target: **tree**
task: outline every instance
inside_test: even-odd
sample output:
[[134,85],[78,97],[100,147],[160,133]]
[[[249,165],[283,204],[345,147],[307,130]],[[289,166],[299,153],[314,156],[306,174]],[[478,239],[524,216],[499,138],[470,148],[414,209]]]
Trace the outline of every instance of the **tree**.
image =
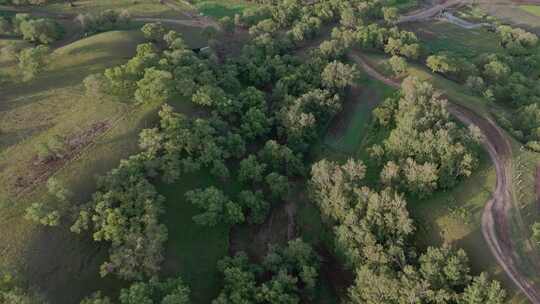
[[432,55],[428,57],[426,63],[428,68],[430,68],[433,72],[437,72],[445,74],[448,73],[456,73],[458,72],[458,68],[454,61],[451,57],[446,54],[441,54],[437,55]]
[[467,287],[463,293],[462,297],[457,303],[464,304],[499,304],[506,303],[507,295],[505,291],[501,286],[499,282],[495,281],[488,282],[487,274],[483,273],[479,276],[474,278],[473,282]]
[[45,44],[49,44],[57,40],[62,36],[63,32],[60,26],[54,21],[50,19],[30,19],[22,22],[19,26],[19,30],[22,35],[24,40]]
[[268,187],[273,198],[278,199],[285,199],[289,191],[289,181],[287,177],[275,172],[272,172],[266,176],[265,180]]
[[40,45],[35,47],[22,50],[17,56],[18,60],[18,66],[22,73],[24,81],[28,81],[32,79],[46,68],[46,59],[49,52],[49,48],[45,46]]
[[322,73],[322,80],[325,87],[333,89],[343,89],[349,85],[353,85],[358,78],[359,77],[359,73],[355,66],[351,66],[337,61],[333,61],[327,65],[324,69]]
[[[119,299],[113,303],[128,304],[150,304],[154,303],[169,304],[187,304],[191,303],[190,298],[190,290],[180,277],[167,279],[168,280],[160,281],[155,277],[147,281],[132,283],[129,287],[121,289]],[[99,291],[91,296],[82,300],[79,304],[112,304],[113,302],[109,297],[103,296]]]
[[10,21],[5,17],[0,17],[0,35],[7,35],[11,33],[12,31],[12,26]]
[[28,207],[25,212],[25,219],[37,222],[46,226],[58,226],[60,223],[61,217],[64,216],[69,207],[69,201],[73,195],[61,182],[54,178],[49,178],[47,181],[47,196],[40,202],[35,202]]
[[264,174],[267,166],[265,164],[261,164],[257,159],[255,155],[250,155],[241,161],[238,176],[239,181],[245,183],[249,182],[253,183],[262,182]]
[[166,30],[161,23],[146,23],[141,29],[142,32],[145,38],[153,42],[161,42],[163,38],[166,33]]
[[186,197],[188,201],[203,210],[204,212],[193,217],[194,222],[200,225],[211,227],[221,223],[230,224],[236,224],[244,222],[245,218],[240,205],[229,200],[227,196],[220,190],[212,186],[203,190],[199,189],[186,192]]
[[160,70],[153,68],[146,69],[143,78],[137,82],[137,89],[135,92],[135,98],[138,103],[163,103],[173,96],[174,92],[174,86],[173,77],[170,72]]
[[263,193],[260,191],[252,192],[254,191],[241,191],[238,198],[240,204],[246,209],[249,210],[248,221],[251,224],[259,224],[263,223],[266,218],[270,208],[270,204],[266,201],[264,199]]
[[346,217],[350,210],[355,196],[354,190],[360,186],[366,172],[366,168],[362,162],[350,158],[345,164],[341,164],[323,159],[312,166],[311,170],[310,191],[312,198],[319,207],[323,216],[330,218],[336,221],[341,221]]
[[385,22],[391,25],[395,24],[398,21],[399,17],[399,13],[397,8],[395,7],[383,7],[382,9],[383,15]]
[[78,218],[71,228],[73,232],[80,233],[84,230],[90,230],[95,241],[103,241],[111,243],[109,250],[109,259],[101,265],[100,274],[104,276],[113,273],[124,279],[142,279],[150,277],[156,274],[160,268],[160,264],[163,259],[162,252],[163,245],[167,238],[167,228],[159,222],[160,216],[163,211],[163,204],[164,198],[158,194],[155,188],[147,179],[147,168],[152,167],[151,156],[144,153],[140,153],[120,162],[120,165],[98,180],[98,189],[91,200],[80,210]]
[[388,63],[392,71],[395,76],[399,76],[402,75],[407,72],[408,64],[407,66],[407,61],[402,57],[394,55],[388,61]]

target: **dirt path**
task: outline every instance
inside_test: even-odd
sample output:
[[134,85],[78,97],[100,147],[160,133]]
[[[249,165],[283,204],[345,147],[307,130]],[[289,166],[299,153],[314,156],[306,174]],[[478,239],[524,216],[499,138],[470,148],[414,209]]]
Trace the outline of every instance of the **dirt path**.
[[432,18],[440,13],[445,10],[451,7],[465,5],[471,1],[465,0],[449,0],[441,4],[436,5],[427,9],[421,10],[409,15],[405,15],[400,17],[397,23],[402,23],[426,20]]
[[[540,294],[536,287],[519,270],[516,262],[519,257],[514,250],[510,234],[509,219],[509,212],[512,207],[512,190],[510,174],[512,151],[507,137],[491,119],[482,117],[471,110],[455,103],[448,103],[448,111],[464,124],[474,124],[481,130],[484,136],[484,145],[488,152],[492,161],[495,165],[497,181],[491,199],[486,203],[482,216],[482,233],[493,255],[509,277],[524,294],[535,304],[540,304]],[[400,83],[381,74],[368,64],[366,60],[359,55],[354,54],[350,57],[357,62],[365,71],[368,75],[392,87],[399,88]]]

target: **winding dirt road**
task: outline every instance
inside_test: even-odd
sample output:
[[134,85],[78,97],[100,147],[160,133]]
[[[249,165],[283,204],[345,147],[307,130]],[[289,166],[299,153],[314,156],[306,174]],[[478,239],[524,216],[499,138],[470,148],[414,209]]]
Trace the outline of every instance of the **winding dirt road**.
[[451,7],[459,6],[464,5],[471,1],[465,0],[448,0],[441,4],[435,5],[429,8],[418,11],[411,14],[402,16],[398,19],[397,23],[404,23],[408,22],[421,21],[430,19],[434,17],[443,11]]
[[[466,107],[453,103],[448,103],[448,111],[466,125],[475,124],[482,132],[484,138],[483,142],[495,166],[497,181],[491,198],[484,207],[481,226],[483,235],[493,255],[509,277],[522,292],[535,304],[540,304],[540,294],[536,286],[527,279],[520,271],[517,266],[518,255],[514,251],[510,234],[509,219],[509,212],[512,207],[512,190],[510,173],[512,154],[511,146],[506,135],[491,119],[482,117]],[[368,75],[394,88],[400,88],[400,83],[383,75],[373,68],[361,55],[351,54],[350,57],[361,66]]]

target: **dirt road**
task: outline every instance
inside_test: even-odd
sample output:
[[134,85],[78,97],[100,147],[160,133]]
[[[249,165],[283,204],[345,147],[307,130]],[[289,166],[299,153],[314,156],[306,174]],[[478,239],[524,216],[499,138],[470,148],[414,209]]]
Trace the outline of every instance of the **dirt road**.
[[465,0],[449,0],[441,4],[433,6],[427,9],[420,10],[409,15],[405,15],[400,17],[397,23],[403,23],[410,22],[427,20],[437,15],[444,10],[451,7],[465,5],[471,1]]
[[[491,199],[486,203],[482,216],[482,233],[493,255],[509,277],[524,294],[535,304],[540,304],[540,294],[536,286],[527,279],[518,269],[516,260],[518,256],[514,250],[510,235],[509,218],[509,212],[512,207],[512,190],[510,174],[512,150],[507,137],[504,133],[491,119],[482,117],[466,107],[453,103],[448,103],[448,111],[466,125],[474,124],[481,130],[484,136],[484,145],[488,152],[492,161],[495,165],[497,181]],[[354,54],[350,57],[361,66],[368,75],[392,87],[399,88],[400,83],[383,75],[370,66],[361,55]]]

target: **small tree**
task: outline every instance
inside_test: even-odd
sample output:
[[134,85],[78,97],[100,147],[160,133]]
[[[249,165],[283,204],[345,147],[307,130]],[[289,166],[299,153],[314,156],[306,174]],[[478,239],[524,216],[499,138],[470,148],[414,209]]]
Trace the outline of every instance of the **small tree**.
[[137,89],[135,92],[135,98],[138,103],[162,103],[168,100],[174,94],[174,88],[173,77],[170,72],[159,70],[155,68],[150,68],[145,71],[144,78],[137,82]]
[[400,76],[406,73],[407,71],[408,65],[406,59],[402,57],[395,55],[388,60],[388,62],[389,66],[395,76]]
[[146,23],[141,29],[142,32],[145,38],[149,40],[155,42],[161,42],[166,32],[166,30],[161,23]]
[[220,223],[235,224],[244,222],[245,218],[242,212],[241,206],[229,200],[227,196],[220,190],[212,186],[203,190],[199,189],[193,190],[186,193],[187,200],[204,211],[200,214],[193,217],[194,222],[200,225],[212,227]]
[[46,59],[49,52],[49,48],[40,44],[39,46],[32,48],[28,48],[21,51],[17,56],[18,60],[18,66],[22,73],[24,81],[28,81],[32,79],[46,68]]
[[385,22],[391,25],[395,24],[398,20],[399,18],[398,9],[395,7],[383,7],[382,9],[383,15]]

